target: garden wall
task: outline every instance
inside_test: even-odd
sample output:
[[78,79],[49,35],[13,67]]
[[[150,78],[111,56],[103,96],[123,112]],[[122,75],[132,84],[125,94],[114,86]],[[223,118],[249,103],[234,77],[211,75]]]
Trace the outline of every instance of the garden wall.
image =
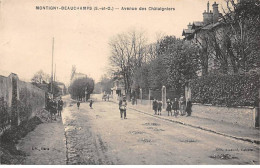
[[20,81],[16,74],[11,73],[8,77],[0,76],[0,135],[6,130],[14,126],[18,126],[22,122],[28,120],[34,116],[38,110],[44,108],[45,104],[45,92],[42,90],[31,84],[26,82]]

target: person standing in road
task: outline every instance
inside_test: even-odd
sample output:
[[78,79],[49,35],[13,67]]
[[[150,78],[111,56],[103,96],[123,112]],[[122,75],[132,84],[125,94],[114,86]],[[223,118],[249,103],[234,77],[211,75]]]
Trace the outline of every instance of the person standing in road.
[[58,116],[61,116],[61,112],[63,109],[63,104],[64,104],[61,97],[60,98],[58,101]]
[[172,106],[171,108],[172,104],[169,98],[166,103],[167,103],[166,111],[168,112],[168,117],[170,112],[172,117]]
[[90,104],[89,105],[92,110],[93,101],[94,100],[90,100]]
[[158,115],[161,115],[162,107],[162,101],[159,101],[158,104]]
[[187,105],[186,109],[187,115],[186,117],[191,116],[192,108],[192,101],[189,99],[188,98]]
[[56,120],[57,106],[57,104],[55,100],[53,98],[50,103],[50,108],[51,120],[52,122],[52,117],[54,114],[55,118],[54,120]]
[[157,113],[158,107],[158,103],[156,99],[154,99],[153,104],[154,115],[158,114]]
[[172,109],[174,110],[174,116],[177,117],[179,108],[179,103],[177,99],[176,97],[172,105]]
[[78,101],[77,104],[78,110],[80,106],[80,101]]
[[119,103],[119,107],[121,119],[123,119],[123,112],[124,114],[124,119],[128,119],[126,117],[126,105],[127,107],[126,97],[123,97],[123,100],[120,100]]

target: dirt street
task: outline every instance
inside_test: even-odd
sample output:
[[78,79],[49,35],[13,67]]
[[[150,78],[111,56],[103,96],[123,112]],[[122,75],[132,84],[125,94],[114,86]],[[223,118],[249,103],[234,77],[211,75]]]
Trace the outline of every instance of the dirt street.
[[80,109],[77,109],[76,102],[71,101],[69,97],[66,97],[67,105],[63,112],[63,122],[65,129],[67,156],[67,164],[142,164],[150,165],[187,164],[259,164],[259,145],[249,143],[229,138],[175,123],[165,121],[154,117],[139,113],[130,109],[127,110],[127,119],[124,120],[120,119],[120,115],[117,103],[98,100],[94,100],[93,109],[90,108],[88,103],[81,103]]

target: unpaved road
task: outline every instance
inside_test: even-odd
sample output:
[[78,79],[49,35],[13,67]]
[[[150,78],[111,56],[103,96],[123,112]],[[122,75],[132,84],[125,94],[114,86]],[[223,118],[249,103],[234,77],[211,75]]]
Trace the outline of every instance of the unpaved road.
[[111,102],[95,101],[93,105],[93,109],[90,109],[88,103],[82,103],[78,111],[76,104],[66,97],[67,105],[63,112],[63,122],[65,129],[67,153],[67,164],[117,164],[121,165],[144,164],[148,165],[189,164],[259,164],[259,145],[251,144],[250,143],[236,140],[197,129],[170,122],[142,114],[130,109],[127,110],[127,120],[121,120],[117,104]]

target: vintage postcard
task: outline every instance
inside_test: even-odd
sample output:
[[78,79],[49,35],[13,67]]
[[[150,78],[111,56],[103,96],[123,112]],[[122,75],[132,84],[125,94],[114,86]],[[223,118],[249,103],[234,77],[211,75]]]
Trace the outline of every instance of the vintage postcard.
[[260,0],[255,0],[0,0],[0,164],[5,165],[259,165],[260,161],[259,101],[260,97]]

